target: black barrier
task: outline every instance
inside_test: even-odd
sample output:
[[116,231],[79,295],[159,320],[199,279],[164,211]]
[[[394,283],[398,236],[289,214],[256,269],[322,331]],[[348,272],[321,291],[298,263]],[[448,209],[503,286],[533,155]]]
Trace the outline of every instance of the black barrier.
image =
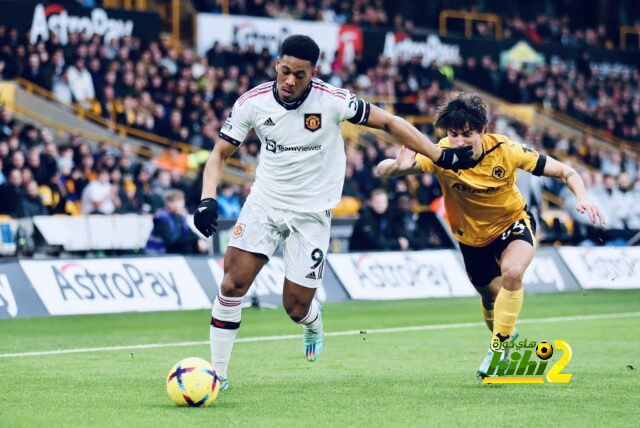
[[16,27],[21,35],[29,34],[31,43],[48,40],[50,31],[56,33],[62,45],[67,45],[69,33],[86,31],[89,35],[98,34],[106,40],[115,39],[130,35],[137,37],[146,42],[157,39],[161,28],[161,20],[156,12],[134,12],[119,10],[96,8],[83,8],[66,3],[60,4],[53,2],[35,2],[0,0],[0,24],[10,28]]

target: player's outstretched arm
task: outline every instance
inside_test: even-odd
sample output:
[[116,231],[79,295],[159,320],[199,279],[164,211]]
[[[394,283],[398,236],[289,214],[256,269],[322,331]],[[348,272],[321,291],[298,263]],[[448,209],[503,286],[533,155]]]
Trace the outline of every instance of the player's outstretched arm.
[[605,220],[601,211],[597,205],[589,201],[583,181],[579,174],[571,167],[558,161],[547,155],[543,175],[562,180],[576,197],[576,210],[581,213],[586,213],[589,217],[591,223],[595,226],[599,224],[601,228],[605,226]]
[[410,123],[404,119],[394,115],[376,106],[371,105],[371,110],[366,125],[378,129],[382,129],[389,133],[396,139],[398,143],[404,145],[415,152],[421,153],[429,158],[437,165],[446,169],[465,169],[474,166],[475,164],[471,157],[473,155],[471,146],[443,149],[432,142]]
[[217,195],[217,188],[222,178],[223,172],[229,159],[237,149],[236,146],[220,138],[218,138],[204,168],[201,201],[196,210],[194,217],[194,223],[197,229],[206,237],[210,237],[217,229],[218,207],[216,199]]
[[380,162],[376,167],[374,171],[375,175],[386,179],[401,176],[417,174],[421,172],[421,168],[415,157],[417,153],[403,146],[400,151],[396,159],[386,159]]
[[217,197],[217,188],[222,178],[223,172],[226,166],[228,160],[236,151],[238,147],[221,138],[217,138],[214,147],[205,165],[203,176],[203,185],[201,197],[203,199]]

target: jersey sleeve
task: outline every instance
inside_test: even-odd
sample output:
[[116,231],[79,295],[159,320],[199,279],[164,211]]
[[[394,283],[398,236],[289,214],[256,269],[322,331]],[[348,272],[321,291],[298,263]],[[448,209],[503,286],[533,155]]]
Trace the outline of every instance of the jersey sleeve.
[[533,148],[527,145],[515,142],[509,142],[509,146],[515,166],[531,173],[537,176],[541,176],[544,170],[546,163],[546,156],[540,154]]
[[435,171],[435,165],[433,161],[429,158],[423,155],[418,153],[416,156],[416,159],[423,173],[434,173]]
[[339,119],[342,121],[347,120],[352,123],[357,124],[366,124],[368,120],[370,112],[370,104],[361,98],[356,97],[356,95],[344,90],[347,94],[342,112]]
[[228,117],[225,121],[220,131],[219,136],[221,138],[236,146],[240,146],[253,126],[252,120],[251,107],[250,103],[246,102],[241,102],[243,98],[241,98],[233,104],[234,105]]

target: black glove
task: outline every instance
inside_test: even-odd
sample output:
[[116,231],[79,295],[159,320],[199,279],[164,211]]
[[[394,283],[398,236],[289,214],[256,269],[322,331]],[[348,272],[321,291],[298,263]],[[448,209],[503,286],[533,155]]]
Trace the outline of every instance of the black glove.
[[445,169],[450,169],[456,171],[460,169],[467,169],[474,166],[478,163],[471,158],[473,154],[473,148],[470,146],[463,146],[465,147],[451,148],[444,148],[440,157],[435,164]]
[[201,201],[194,214],[194,223],[197,229],[206,237],[211,237],[216,230],[218,222],[218,204],[216,200],[212,198],[206,198]]

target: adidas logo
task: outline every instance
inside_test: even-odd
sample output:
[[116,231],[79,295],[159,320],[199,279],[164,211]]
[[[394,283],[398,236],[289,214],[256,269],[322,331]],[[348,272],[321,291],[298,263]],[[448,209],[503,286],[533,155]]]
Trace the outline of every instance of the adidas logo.
[[316,276],[316,275],[314,271],[313,271],[307,275],[306,276],[305,278],[310,279],[315,279],[313,280],[317,279]]
[[262,124],[265,126],[275,126],[275,124],[270,117]]

